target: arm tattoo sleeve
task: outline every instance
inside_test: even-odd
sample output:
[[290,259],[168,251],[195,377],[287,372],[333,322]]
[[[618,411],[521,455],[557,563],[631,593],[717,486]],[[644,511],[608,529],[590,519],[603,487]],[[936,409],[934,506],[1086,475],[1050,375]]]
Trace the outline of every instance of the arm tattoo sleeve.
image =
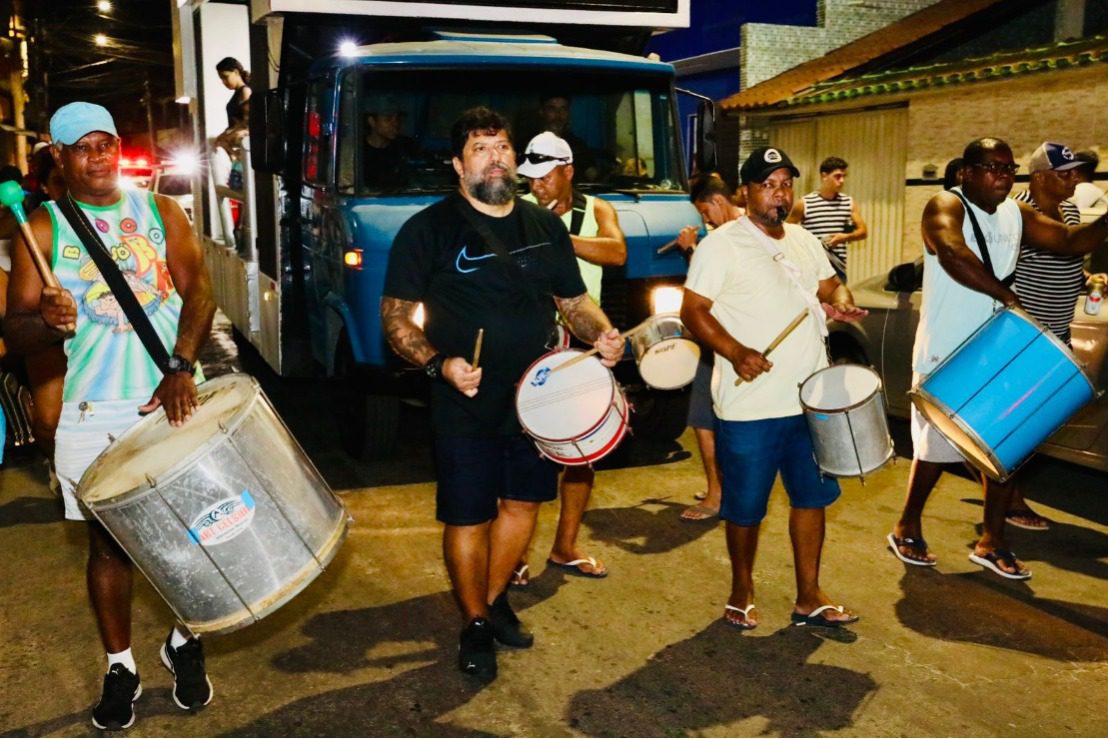
[[611,323],[601,309],[585,294],[572,298],[555,298],[555,303],[559,311],[565,319],[574,335],[579,339],[588,343],[594,342],[600,334],[611,328]]
[[397,354],[409,362],[417,366],[422,366],[434,356],[436,352],[427,339],[424,333],[414,322],[411,317],[417,304],[412,301],[405,301],[393,298],[383,297],[381,303],[381,314],[383,327],[390,345]]

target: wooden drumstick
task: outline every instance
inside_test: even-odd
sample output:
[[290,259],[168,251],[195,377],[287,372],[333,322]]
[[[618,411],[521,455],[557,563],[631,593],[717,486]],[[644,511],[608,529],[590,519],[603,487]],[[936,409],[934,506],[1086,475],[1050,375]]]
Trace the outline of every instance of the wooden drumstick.
[[484,330],[483,328],[479,328],[476,339],[471,365],[474,369],[478,368],[482,345]]
[[[767,357],[784,339],[804,321],[809,312],[806,307],[767,347],[762,353],[762,357]],[[735,379],[734,385],[739,386],[744,381],[741,376]]]
[[[598,347],[593,348],[551,369],[551,374],[563,369],[579,363],[588,357],[595,355],[600,351]],[[649,324],[650,319],[647,319],[635,327],[619,335],[620,340],[625,340],[645,329]]]
[[60,283],[48,264],[29,225],[27,217],[22,206],[24,194],[18,182],[14,181],[8,181],[0,184],[0,203],[9,207],[17,221],[35,267],[44,285],[51,287],[60,287]]

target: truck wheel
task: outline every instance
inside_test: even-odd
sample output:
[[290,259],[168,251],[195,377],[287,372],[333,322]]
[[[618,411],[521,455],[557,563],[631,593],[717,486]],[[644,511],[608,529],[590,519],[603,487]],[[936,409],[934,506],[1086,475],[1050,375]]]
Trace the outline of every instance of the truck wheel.
[[631,431],[637,437],[651,440],[672,441],[680,437],[686,428],[690,393],[686,391],[660,391],[647,389],[636,394],[632,400],[634,411],[630,416]]
[[400,403],[397,395],[371,394],[365,388],[374,386],[367,379],[369,373],[354,363],[348,349],[344,352],[341,348],[336,363],[336,374],[331,383],[332,407],[340,437],[340,443],[345,452],[355,460],[378,459],[387,457],[395,453],[399,424]]

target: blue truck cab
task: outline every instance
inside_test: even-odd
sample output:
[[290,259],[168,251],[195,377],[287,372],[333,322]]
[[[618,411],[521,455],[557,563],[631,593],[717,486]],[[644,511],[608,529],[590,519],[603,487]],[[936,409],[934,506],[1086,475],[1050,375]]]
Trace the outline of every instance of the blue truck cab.
[[[216,249],[208,263],[227,274],[216,279],[217,295],[240,335],[250,340],[279,372],[292,374],[291,354],[303,354],[340,389],[334,410],[349,451],[356,456],[387,454],[395,441],[400,399],[417,393],[422,376],[392,353],[383,334],[379,309],[391,245],[399,228],[415,213],[458,189],[450,147],[450,128],[462,111],[481,104],[507,116],[518,155],[533,135],[553,127],[542,106],[556,98],[562,110],[556,131],[574,146],[574,184],[580,191],[607,199],[615,208],[629,248],[625,266],[605,269],[602,306],[616,327],[628,329],[655,313],[678,310],[687,262],[672,243],[682,228],[702,222],[689,197],[676,111],[673,67],[660,61],[609,51],[563,45],[546,35],[434,32],[426,40],[347,46],[306,66],[301,79],[289,79],[263,99],[260,125],[252,112],[251,149],[267,162],[257,170],[272,173],[276,249],[269,269],[264,238],[254,250],[261,266],[233,263],[251,250]],[[645,426],[675,438],[685,426],[686,393],[652,391],[639,381],[633,356],[616,368]],[[382,126],[388,126],[392,153],[385,166],[371,147]],[[243,189],[264,201],[264,187],[249,172]],[[247,287],[237,291],[235,274]]]

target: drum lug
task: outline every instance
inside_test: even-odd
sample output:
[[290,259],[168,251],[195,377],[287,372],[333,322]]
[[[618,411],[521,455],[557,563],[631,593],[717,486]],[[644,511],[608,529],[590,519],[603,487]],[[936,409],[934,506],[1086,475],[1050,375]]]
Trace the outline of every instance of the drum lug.
[[148,473],[144,475],[147,482],[151,488],[155,488],[157,485],[156,480]]
[[116,437],[110,433],[106,434],[109,441],[109,444],[114,444],[116,440]]

